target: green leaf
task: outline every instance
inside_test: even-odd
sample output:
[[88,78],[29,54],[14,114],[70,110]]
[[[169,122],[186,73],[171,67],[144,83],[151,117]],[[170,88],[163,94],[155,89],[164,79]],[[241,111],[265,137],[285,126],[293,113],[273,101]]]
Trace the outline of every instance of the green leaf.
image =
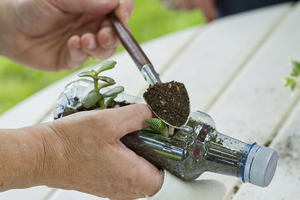
[[292,60],[291,59],[292,65],[292,71],[290,75],[296,77],[298,77],[300,74],[300,62],[299,62]]
[[284,82],[284,87],[287,87],[292,84],[296,82],[293,78],[286,77],[284,78],[285,84]]
[[151,127],[150,128],[144,129],[142,130],[149,133],[156,133],[156,130]]
[[107,107],[109,103],[115,99],[118,95],[113,95],[115,96],[112,96],[107,100],[105,104],[106,106]]
[[124,91],[124,87],[120,86],[118,86],[116,87],[111,89],[103,94],[103,97],[109,97],[120,94],[121,93]]
[[115,84],[115,80],[109,77],[105,76],[98,76],[98,79],[107,83],[111,84],[111,85]]
[[80,77],[89,77],[94,78],[95,76],[95,74],[90,71],[83,71],[85,72],[81,72],[81,73],[77,75]]
[[94,89],[95,90],[90,91],[82,100],[82,105],[86,108],[88,109],[89,108],[93,106],[100,98],[99,93],[98,91]]
[[103,63],[102,61],[100,65],[102,66],[97,70],[97,74],[98,74],[104,71],[109,70],[115,67],[115,66],[117,62],[115,61],[103,61]]
[[296,82],[292,82],[294,83],[291,83],[290,88],[291,86],[291,91],[294,92],[295,91],[297,87],[297,83]]
[[100,83],[99,85],[98,83],[98,88],[99,90],[108,86],[114,85],[115,83],[114,84],[104,83]]
[[169,135],[168,134],[168,128],[166,124],[161,120],[156,118],[151,118],[153,119],[147,119],[145,120],[151,127],[153,129],[157,132],[155,133],[159,133],[165,136]]

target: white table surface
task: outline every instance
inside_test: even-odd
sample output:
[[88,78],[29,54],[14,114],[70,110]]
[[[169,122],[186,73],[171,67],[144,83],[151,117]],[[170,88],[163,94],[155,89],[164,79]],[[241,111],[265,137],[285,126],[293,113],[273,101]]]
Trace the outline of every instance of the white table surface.
[[[224,183],[228,189],[225,199],[232,199],[236,200],[245,199],[295,200],[300,199],[300,150],[299,146],[300,138],[300,110],[299,91],[291,99],[289,90],[283,87],[282,78],[289,75],[291,68],[289,58],[300,60],[300,4],[288,3],[243,13],[217,20],[203,27],[198,26],[174,33],[143,44],[142,47],[154,65],[164,82],[174,80],[184,83],[189,93],[192,106],[192,111],[199,110],[206,112],[214,118],[220,132],[248,143],[256,142],[261,145],[268,144],[278,151],[279,157],[278,167],[273,180],[269,187],[262,188],[248,184],[243,184],[238,178],[209,173],[203,174],[200,178],[214,178]],[[75,73],[51,85],[22,102],[7,112],[0,116],[0,128],[14,128],[32,125],[53,120],[53,111],[58,97],[65,85],[78,78]],[[102,198],[74,191],[69,191],[39,186],[33,188],[18,190],[12,190],[0,193],[0,200],[98,200]],[[147,85],[127,53],[123,52],[109,59],[118,61],[117,68],[106,74],[109,76],[113,76],[118,85],[124,85],[126,93],[137,96],[141,96]],[[92,66],[88,68],[97,68],[97,66]],[[30,117],[27,116],[30,111]]]

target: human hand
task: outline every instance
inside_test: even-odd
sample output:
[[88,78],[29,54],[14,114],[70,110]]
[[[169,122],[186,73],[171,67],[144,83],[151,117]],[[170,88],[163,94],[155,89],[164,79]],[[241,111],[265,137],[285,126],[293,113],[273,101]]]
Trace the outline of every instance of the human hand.
[[134,131],[143,129],[149,127],[145,120],[146,119],[152,118],[152,113],[147,105],[137,104],[114,109],[108,109],[100,111],[89,111],[77,113],[51,122],[18,129],[0,129],[0,163],[3,163],[0,168],[0,192],[11,189],[24,188],[40,185],[45,185],[51,187],[65,189],[76,190],[102,197],[106,197],[117,200],[130,199],[154,195],[159,189],[162,183],[162,179],[161,172],[154,166],[127,148],[120,140],[126,134]]
[[78,113],[56,120],[52,123],[42,124],[35,128],[35,132],[39,132],[38,136],[43,143],[44,149],[43,161],[39,166],[44,166],[38,170],[40,175],[39,184],[57,188],[76,190],[102,197],[107,197],[113,199],[132,199],[144,197],[147,195],[154,195],[159,189],[161,182],[161,173],[157,168],[144,159],[140,157],[123,145],[120,140],[125,134],[148,127],[148,125],[144,120],[152,117],[152,113],[147,105],[139,105],[137,104],[114,109],[108,109],[100,111],[90,111]]
[[152,197],[147,196],[147,200],[181,200],[185,199],[192,200],[207,200],[205,199],[214,200],[221,200],[225,196],[226,190],[225,186],[221,183],[215,180],[197,180],[190,182],[186,182],[176,177],[169,172],[164,169],[164,181],[161,190]]
[[207,19],[209,21],[211,21],[217,18],[217,16],[218,16],[216,7],[215,2],[214,0],[162,0],[168,8],[181,9],[190,10],[194,8],[200,8]]
[[84,1],[80,0],[25,0],[21,1],[15,0],[3,0],[0,4],[0,54],[24,65],[37,69],[49,71],[55,71],[71,69],[75,69],[82,65],[89,57],[90,55],[97,59],[105,59],[111,56],[115,52],[116,48],[120,43],[105,15],[113,11],[124,24],[128,20],[134,7],[134,0],[88,0]]

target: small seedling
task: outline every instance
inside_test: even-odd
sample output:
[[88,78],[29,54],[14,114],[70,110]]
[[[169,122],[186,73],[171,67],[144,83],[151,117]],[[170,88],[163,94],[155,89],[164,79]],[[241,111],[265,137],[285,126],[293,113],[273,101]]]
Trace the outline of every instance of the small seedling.
[[[78,75],[80,77],[89,77],[93,79],[94,81],[94,89],[87,94],[81,101],[83,106],[87,109],[91,107],[98,102],[100,108],[102,109],[106,109],[109,103],[115,99],[118,95],[124,91],[124,87],[120,86],[115,87],[109,90],[102,94],[100,91],[103,88],[116,84],[115,80],[109,77],[105,76],[100,76],[99,74],[104,71],[112,69],[115,67],[116,63],[115,61],[106,61],[102,62],[100,67],[96,72],[95,70],[87,71],[83,72]],[[100,84],[99,81],[103,81]]]
[[153,133],[160,134],[166,137],[175,135],[174,134],[174,128],[166,125],[163,121],[157,118],[150,118],[152,119],[147,119],[145,120],[151,127],[147,129],[144,130],[144,131]]
[[286,87],[290,87],[290,88],[293,94],[298,87],[300,90],[300,63],[299,61],[291,60],[292,66],[292,71],[290,75],[290,77],[286,77],[284,78],[285,82],[284,86]]

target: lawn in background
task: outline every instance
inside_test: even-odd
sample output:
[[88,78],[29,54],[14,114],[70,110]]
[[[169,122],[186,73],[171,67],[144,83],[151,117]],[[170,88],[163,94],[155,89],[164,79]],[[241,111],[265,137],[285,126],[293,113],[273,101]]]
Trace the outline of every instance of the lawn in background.
[[[169,33],[192,26],[198,24],[204,24],[205,20],[202,14],[197,9],[190,12],[169,10],[164,8],[160,1],[156,0],[135,0],[135,10],[131,18],[128,22],[132,29],[132,33],[139,43],[142,43]],[[73,72],[67,72],[65,71],[57,73],[42,72],[24,67],[5,58],[0,57],[0,115],[21,101],[52,83]],[[88,60],[83,67],[94,63],[94,61]],[[117,50],[122,51],[122,47]]]

